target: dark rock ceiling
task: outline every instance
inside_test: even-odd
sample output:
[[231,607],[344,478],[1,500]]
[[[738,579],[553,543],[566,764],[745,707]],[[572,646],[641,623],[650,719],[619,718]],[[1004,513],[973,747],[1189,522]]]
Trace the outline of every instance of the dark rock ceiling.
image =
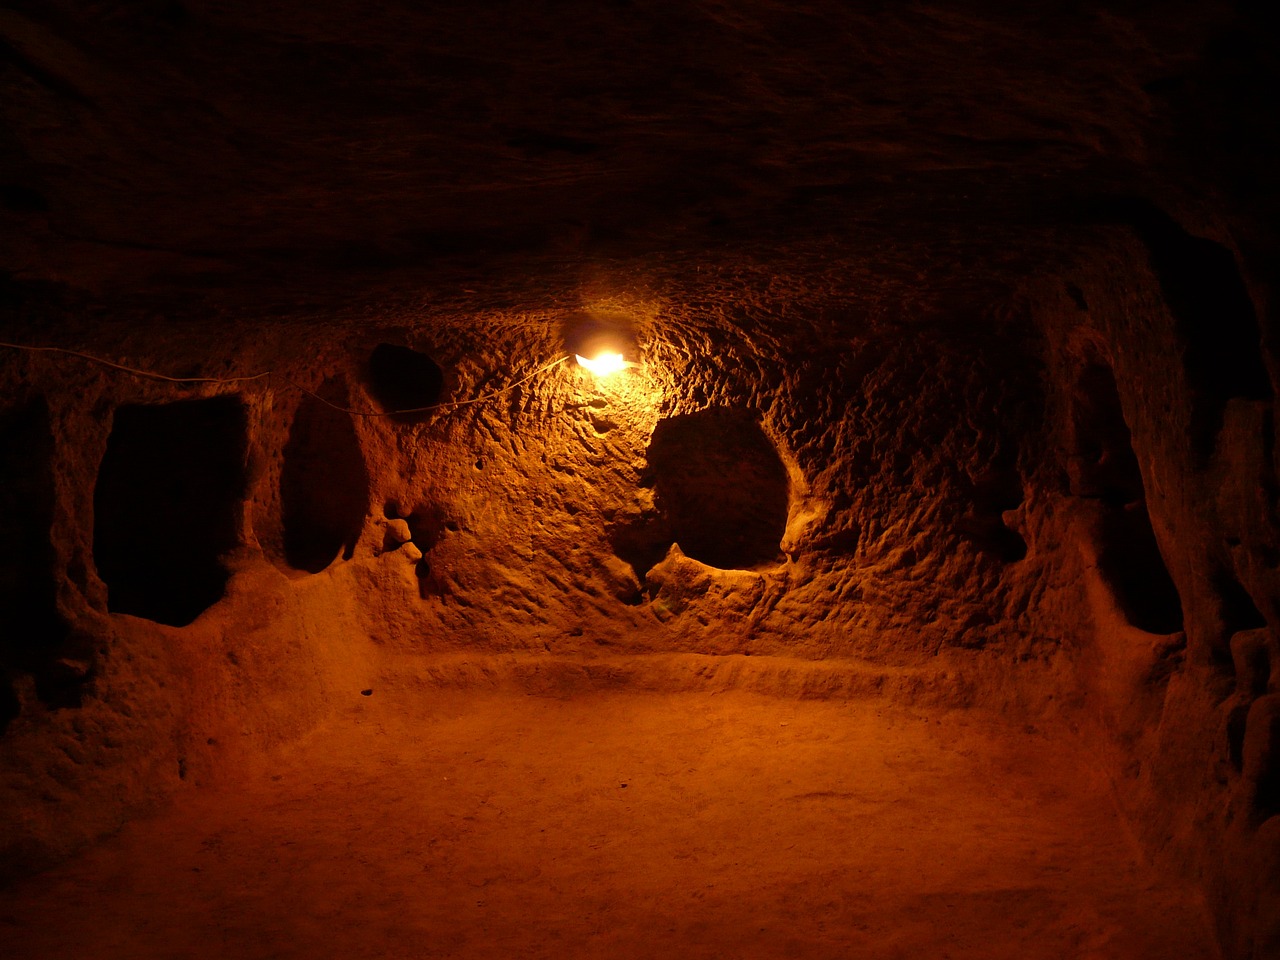
[[1216,37],[1242,37],[1241,13],[1222,3],[787,3],[781,2],[441,3],[268,0],[15,0],[0,10],[0,159],[4,206],[0,268],[17,280],[53,280],[114,297],[144,289],[193,291],[214,300],[237,287],[297,299],[448,275],[470,289],[512,272],[546,278],[605,262],[616,272],[678,277],[696,264],[730,271],[737,262],[800,276],[835,272],[869,289],[923,289],[920,300],[980,300],[1018,277],[1070,256],[1072,232],[1088,222],[1097,197],[1138,195],[1183,209],[1197,200],[1196,164],[1213,158],[1187,141]]

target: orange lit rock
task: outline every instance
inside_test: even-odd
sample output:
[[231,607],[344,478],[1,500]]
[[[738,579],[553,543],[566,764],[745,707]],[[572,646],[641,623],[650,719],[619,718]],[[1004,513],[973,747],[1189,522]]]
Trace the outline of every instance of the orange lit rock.
[[[1276,451],[1277,129],[1272,35],[1261,4],[790,4],[683,2],[482,5],[14,0],[0,14],[0,811],[0,877],[11,891],[0,956],[638,956],[1269,957],[1277,945],[1280,460]],[[628,367],[597,377],[571,360],[609,349]]]

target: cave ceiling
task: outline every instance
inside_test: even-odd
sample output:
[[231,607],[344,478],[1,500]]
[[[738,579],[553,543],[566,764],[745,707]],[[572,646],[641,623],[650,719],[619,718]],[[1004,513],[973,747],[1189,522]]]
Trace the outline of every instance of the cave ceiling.
[[702,2],[352,4],[330,0],[121,0],[15,0],[0,10],[0,166],[3,268],[12,282],[48,282],[118,300],[146,293],[179,302],[280,304],[403,297],[503,302],[601,280],[678,291],[702,270],[721,276],[697,295],[733,299],[736,290],[785,276],[798,292],[830,284],[859,290],[864,299],[909,302],[917,313],[990,302],[1025,278],[1071,260],[1081,232],[1097,222],[1100,198],[1142,196],[1168,209],[1195,206],[1195,158],[1179,145],[1205,69],[1207,43],[1233,26],[1229,4]]

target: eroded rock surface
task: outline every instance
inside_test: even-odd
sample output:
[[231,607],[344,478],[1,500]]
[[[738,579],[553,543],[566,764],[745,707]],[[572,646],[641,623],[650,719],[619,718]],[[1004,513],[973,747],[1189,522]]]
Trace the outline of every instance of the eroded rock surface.
[[[329,718],[342,698],[406,668],[441,686],[480,687],[511,677],[547,696],[607,682],[655,690],[738,685],[783,696],[891,698],[917,708],[981,706],[1081,736],[1107,774],[1151,861],[1204,892],[1231,960],[1268,957],[1280,941],[1280,761],[1276,760],[1280,595],[1276,414],[1277,146],[1274,47],[1257,4],[870,5],[734,3],[509,4],[482,10],[411,4],[15,0],[0,12],[0,341],[0,385],[0,808],[0,874],[17,877],[57,860],[164,798],[253,763]],[[607,379],[578,368],[571,355],[613,343],[632,365]]]

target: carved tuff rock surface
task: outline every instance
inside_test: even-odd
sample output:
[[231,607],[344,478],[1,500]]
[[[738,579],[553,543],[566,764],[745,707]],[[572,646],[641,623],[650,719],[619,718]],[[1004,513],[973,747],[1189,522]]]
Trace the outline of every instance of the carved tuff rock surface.
[[[410,954],[409,943],[440,955],[897,955],[1271,958],[1280,946],[1280,545],[1276,445],[1276,192],[1275,45],[1259,4],[743,3],[467,4],[14,0],[0,14],[0,807],[0,868],[14,907],[0,922],[4,955],[151,955]],[[573,358],[616,350],[626,366],[604,377]],[[332,920],[322,938],[301,920],[313,906]]]

